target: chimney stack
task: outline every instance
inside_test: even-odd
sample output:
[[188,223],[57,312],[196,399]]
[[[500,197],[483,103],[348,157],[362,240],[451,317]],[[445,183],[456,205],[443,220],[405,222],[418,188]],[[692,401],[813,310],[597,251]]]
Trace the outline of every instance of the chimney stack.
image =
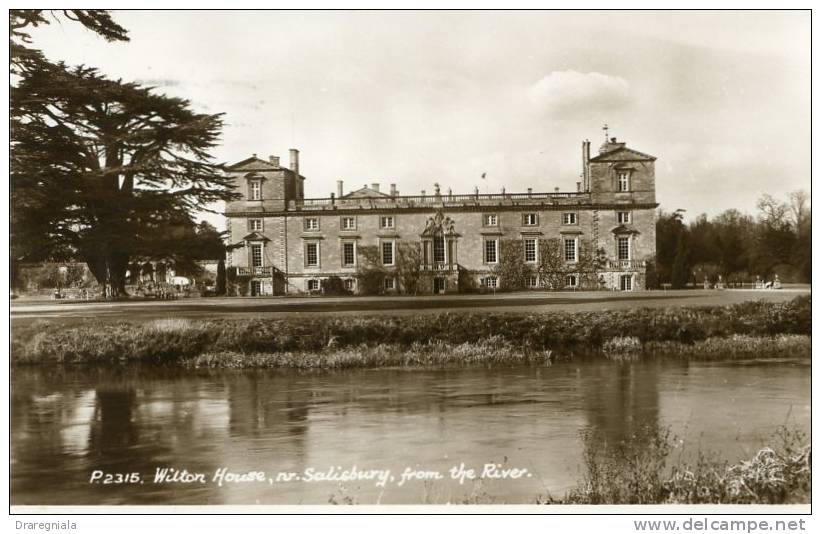
[[426,196],[426,194],[425,190],[421,190],[421,196],[424,197]]
[[295,174],[295,175],[299,176],[299,151],[293,148],[289,149],[290,159],[290,168]]
[[397,196],[397,190],[396,185],[395,183],[391,183],[390,186],[390,195],[394,197]]
[[528,187],[527,190],[528,197],[531,197],[532,193],[532,187]]
[[380,192],[380,184],[378,183],[372,183],[372,189],[377,192]]
[[479,192],[479,188],[480,187],[476,186],[474,188],[474,193],[478,198]]
[[343,196],[343,180],[337,180],[337,197],[341,199]]
[[273,166],[278,167],[280,166],[280,159],[278,156],[270,155],[269,157],[269,161]]

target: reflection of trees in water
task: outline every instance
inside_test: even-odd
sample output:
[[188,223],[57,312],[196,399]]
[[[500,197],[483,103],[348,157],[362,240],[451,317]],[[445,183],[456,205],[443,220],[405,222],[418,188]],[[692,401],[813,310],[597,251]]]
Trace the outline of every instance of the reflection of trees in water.
[[67,380],[63,368],[33,369],[19,368],[12,369],[10,418],[11,458],[11,475],[15,490],[22,492],[42,486],[45,479],[50,486],[61,484],[61,476],[55,481],[54,473],[62,473],[71,458],[65,453],[63,430],[66,422],[74,420],[78,405],[78,400],[82,400],[82,390],[65,389],[64,385]]

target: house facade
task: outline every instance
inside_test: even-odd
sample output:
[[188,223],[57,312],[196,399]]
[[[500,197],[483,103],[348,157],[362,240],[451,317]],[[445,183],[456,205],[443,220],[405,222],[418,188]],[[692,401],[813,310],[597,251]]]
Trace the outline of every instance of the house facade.
[[342,181],[337,181],[337,191],[326,198],[304,198],[304,177],[299,174],[299,151],[291,148],[289,165],[285,167],[275,155],[263,160],[255,155],[227,168],[243,198],[226,204],[228,243],[227,269],[234,295],[269,295],[319,292],[328,278],[337,276],[349,291],[362,292],[362,271],[377,272],[383,292],[402,292],[414,279],[414,293],[454,293],[503,287],[511,263],[519,264],[516,273],[524,273],[524,288],[557,290],[582,288],[632,291],[644,289],[647,262],[655,255],[655,157],[632,149],[610,137],[591,158],[589,141],[582,142],[582,173],[575,192],[501,192],[481,195],[476,187],[471,194],[456,194],[435,184],[432,192],[422,191],[420,195],[400,195],[393,183],[386,192],[377,183],[346,192]]

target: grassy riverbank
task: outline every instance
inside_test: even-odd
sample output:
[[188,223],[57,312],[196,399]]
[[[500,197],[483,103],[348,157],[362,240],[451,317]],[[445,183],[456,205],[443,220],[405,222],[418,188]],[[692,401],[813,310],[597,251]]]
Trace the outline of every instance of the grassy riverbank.
[[217,320],[167,319],[138,323],[125,322],[66,326],[57,321],[41,320],[13,330],[11,359],[13,364],[59,363],[63,364],[130,363],[219,367],[267,367],[332,368],[464,364],[541,363],[579,353],[600,353],[614,359],[659,354],[699,357],[753,356],[759,353],[809,356],[809,336],[811,332],[811,297],[799,297],[786,303],[749,302],[728,306],[563,313],[444,314],[411,316],[318,316],[310,318]]
[[542,497],[537,502],[548,504],[809,504],[811,499],[811,449],[808,436],[800,431],[783,427],[773,436],[771,446],[762,448],[748,460],[732,464],[719,459],[718,455],[699,451],[694,461],[684,461],[676,455],[685,447],[666,431],[647,430],[622,443],[609,445],[598,436],[587,434],[583,436],[586,475],[577,486],[562,498]]

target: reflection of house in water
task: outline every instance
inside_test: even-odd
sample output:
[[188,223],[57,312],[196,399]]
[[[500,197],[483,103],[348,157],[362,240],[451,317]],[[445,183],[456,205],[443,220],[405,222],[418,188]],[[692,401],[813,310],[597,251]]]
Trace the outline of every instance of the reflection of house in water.
[[660,422],[659,415],[658,368],[655,363],[615,363],[607,362],[600,365],[588,365],[581,367],[583,374],[580,378],[589,430],[595,438],[594,442],[603,442],[612,445],[628,442],[638,445],[643,441],[648,442],[658,434]]
[[310,388],[294,387],[293,376],[263,373],[245,373],[225,377],[229,410],[229,426],[232,437],[256,437],[280,433],[288,435],[287,446],[295,446],[299,451],[297,455],[301,456],[303,445],[301,437],[307,432],[307,423],[312,392]]

